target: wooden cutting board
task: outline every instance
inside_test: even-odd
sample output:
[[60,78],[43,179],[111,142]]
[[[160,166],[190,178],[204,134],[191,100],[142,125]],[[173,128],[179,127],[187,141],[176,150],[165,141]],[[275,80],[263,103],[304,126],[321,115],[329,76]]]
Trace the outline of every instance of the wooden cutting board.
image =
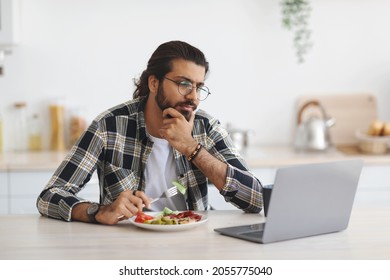
[[307,101],[316,100],[323,106],[328,116],[334,118],[336,122],[334,126],[331,127],[329,131],[332,144],[336,146],[356,146],[357,142],[355,135],[357,129],[367,129],[373,120],[377,119],[377,103],[376,98],[373,94],[357,93],[355,94],[343,94],[321,95],[313,95],[301,96],[298,100],[296,106],[296,113],[298,114],[299,110]]

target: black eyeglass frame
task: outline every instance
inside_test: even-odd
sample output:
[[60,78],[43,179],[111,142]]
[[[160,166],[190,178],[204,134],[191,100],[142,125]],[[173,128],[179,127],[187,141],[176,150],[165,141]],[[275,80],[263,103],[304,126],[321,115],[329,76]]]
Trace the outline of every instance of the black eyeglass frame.
[[[193,84],[186,80],[180,81],[176,81],[165,76],[163,78],[168,80],[174,83],[178,86],[178,92],[183,96],[185,96],[191,93],[193,89]],[[208,97],[211,93],[208,87],[203,85],[199,87],[197,86],[196,85],[197,98],[199,101],[203,101],[208,98]],[[180,91],[180,86],[184,86],[188,88],[187,92],[188,90],[188,92],[184,94]],[[203,98],[201,98],[201,91],[205,92],[207,95]],[[191,87],[190,91],[188,87],[190,85]]]

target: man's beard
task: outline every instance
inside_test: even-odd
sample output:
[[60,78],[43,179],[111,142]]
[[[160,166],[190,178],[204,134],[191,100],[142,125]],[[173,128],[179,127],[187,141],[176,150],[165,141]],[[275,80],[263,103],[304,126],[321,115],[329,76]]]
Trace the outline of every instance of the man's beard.
[[181,105],[189,105],[193,106],[193,109],[196,110],[197,106],[192,101],[188,101],[179,103],[177,103],[174,105],[169,103],[165,94],[163,90],[161,85],[160,84],[155,98],[156,102],[161,110],[163,111],[166,109],[171,107],[176,109],[177,110],[185,117],[187,121],[189,121],[191,116],[191,112],[178,109],[176,108],[179,107]]

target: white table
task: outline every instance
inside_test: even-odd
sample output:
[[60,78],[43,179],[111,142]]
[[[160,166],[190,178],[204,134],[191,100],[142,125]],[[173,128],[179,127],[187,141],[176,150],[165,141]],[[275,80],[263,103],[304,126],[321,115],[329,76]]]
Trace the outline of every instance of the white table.
[[208,211],[208,223],[188,231],[174,232],[157,232],[140,229],[125,221],[115,226],[96,225],[78,222],[63,222],[35,215],[8,215],[0,216],[0,259],[6,260],[31,259],[55,259],[59,260],[86,259],[96,260],[101,259],[143,259],[147,260],[158,259],[199,259],[209,260],[246,259],[385,259],[390,259],[390,190],[370,188],[370,191],[364,190],[358,192],[348,229],[341,232],[263,245],[220,235],[212,230],[216,228],[264,221],[264,214],[245,214],[239,210],[227,211]]

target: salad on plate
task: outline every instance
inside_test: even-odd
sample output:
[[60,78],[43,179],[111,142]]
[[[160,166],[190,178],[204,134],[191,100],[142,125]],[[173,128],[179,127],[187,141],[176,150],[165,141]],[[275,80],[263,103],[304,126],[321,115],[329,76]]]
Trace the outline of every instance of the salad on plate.
[[155,216],[149,215],[144,212],[138,212],[134,220],[135,223],[147,224],[156,225],[178,225],[189,224],[198,222],[202,219],[202,215],[196,213],[191,210],[183,211],[174,211],[166,207],[165,207],[162,212]]

